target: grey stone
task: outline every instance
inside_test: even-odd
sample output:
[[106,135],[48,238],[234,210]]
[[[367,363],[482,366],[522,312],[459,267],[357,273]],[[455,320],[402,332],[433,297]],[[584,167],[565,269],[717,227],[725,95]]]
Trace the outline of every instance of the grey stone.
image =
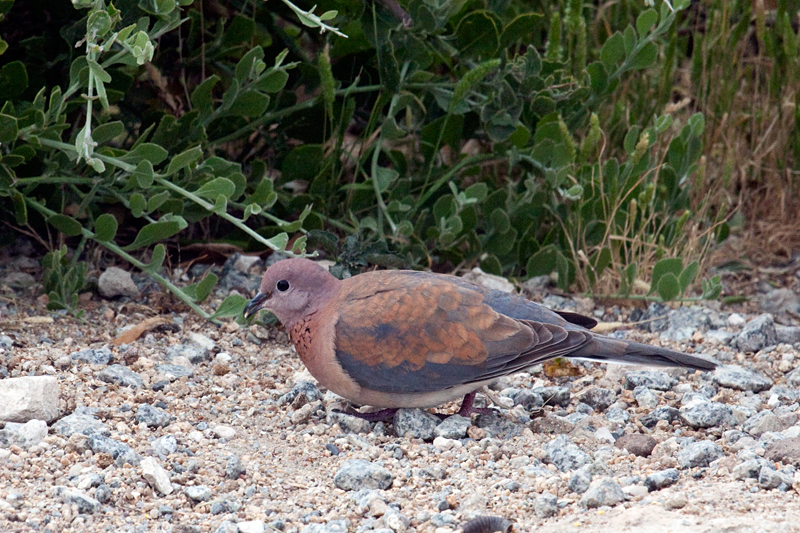
[[175,437],[171,435],[165,435],[152,441],[151,446],[154,453],[163,459],[177,451],[177,441]]
[[533,506],[536,516],[542,519],[552,517],[558,513],[558,498],[550,493],[543,493],[534,500]]
[[86,349],[74,352],[70,354],[70,358],[74,361],[84,362],[84,363],[100,365],[106,365],[113,361],[113,354],[109,348],[104,347],[99,349]]
[[667,469],[658,471],[651,474],[646,477],[644,483],[648,490],[651,492],[665,488],[676,483],[680,477],[679,471],[674,468]]
[[210,352],[215,351],[217,348],[215,341],[203,334],[196,332],[189,332],[186,336],[189,344],[194,345],[207,350]]
[[800,437],[787,438],[770,443],[766,448],[763,456],[770,461],[781,462],[788,465],[800,466]]
[[47,424],[42,420],[37,420],[33,419],[23,424],[10,422],[6,423],[5,428],[0,431],[0,447],[8,447],[15,445],[27,449],[42,442],[47,435]]
[[738,390],[758,392],[769,389],[772,385],[773,381],[757,373],[739,366],[733,365],[718,366],[712,377],[713,381],[720,385]]
[[755,437],[759,437],[768,432],[780,432],[785,430],[797,422],[797,415],[793,413],[780,417],[771,411],[766,410],[757,413],[746,420],[742,425],[742,429]]
[[16,422],[23,423],[33,419],[42,420],[49,423],[56,419],[59,414],[59,396],[60,390],[58,380],[52,376],[26,376],[0,379],[0,421]]
[[141,458],[131,447],[123,443],[107,437],[98,435],[90,437],[88,441],[88,445],[94,453],[109,453],[115,460],[115,464],[122,466],[125,462],[135,466],[140,465]]
[[159,408],[146,404],[139,404],[136,415],[136,421],[139,423],[143,423],[152,428],[168,426],[171,423],[172,419],[171,415]]
[[671,422],[680,418],[680,411],[674,407],[668,406],[659,406],[649,413],[641,417],[640,421],[645,427],[650,428],[655,427],[659,420],[663,420]]
[[336,473],[334,477],[334,485],[343,490],[377,489],[384,490],[390,488],[394,480],[394,476],[386,469],[376,464],[363,460],[356,459],[345,461],[344,463]]
[[527,389],[511,389],[509,394],[505,395],[510,398],[511,398],[515,405],[521,405],[528,410],[536,409],[544,405],[544,400],[541,395]]
[[278,405],[291,404],[296,408],[300,408],[303,404],[321,400],[322,400],[323,396],[315,384],[309,381],[304,380],[295,384],[290,391],[283,395],[278,400]]
[[613,424],[619,425],[623,425],[628,422],[630,418],[630,414],[625,410],[618,407],[612,407],[605,412],[604,418]]
[[794,290],[787,288],[780,288],[772,290],[765,295],[761,302],[762,308],[769,313],[779,314],[787,312],[800,313],[800,297],[796,294]]
[[793,482],[793,476],[789,476],[781,471],[778,471],[768,465],[763,465],[760,470],[758,477],[758,484],[760,488],[767,490],[778,488],[781,484],[784,484],[791,487]]
[[119,296],[127,296],[131,298],[137,298],[140,294],[138,289],[132,279],[130,272],[124,270],[117,267],[110,267],[102,273],[98,279],[98,291],[104,298],[113,298]]
[[372,424],[368,421],[358,417],[345,414],[341,412],[329,410],[326,415],[326,422],[331,425],[338,424],[343,431],[350,433],[369,433],[372,428]]
[[211,360],[211,352],[207,348],[194,344],[181,344],[169,346],[165,351],[165,360],[169,363],[180,357],[184,357],[189,360],[192,364],[200,364],[205,362]]
[[731,408],[725,404],[718,402],[713,402],[705,400],[695,400],[680,408],[680,418],[682,422],[694,428],[706,428],[732,424],[733,422],[733,414]]
[[598,411],[603,411],[613,404],[616,400],[616,393],[612,390],[600,387],[591,387],[579,396],[579,400]]
[[724,454],[717,444],[709,440],[701,440],[703,441],[692,442],[687,444],[677,452],[676,457],[681,468],[706,467],[712,462],[724,456]]
[[751,478],[758,479],[762,466],[766,463],[762,460],[758,459],[751,459],[740,463],[742,464],[737,465],[732,469],[732,473],[735,478],[741,480]]
[[422,409],[399,409],[394,416],[393,422],[396,435],[403,437],[409,435],[414,438],[419,438],[425,440],[432,440],[435,436],[435,430],[440,421],[436,416]]
[[633,388],[633,396],[639,406],[639,407],[652,409],[658,406],[659,401],[658,396],[645,386],[640,386]]
[[110,436],[110,430],[107,425],[100,421],[96,417],[86,414],[72,414],[61,419],[52,426],[58,434],[68,437],[76,433],[82,434],[88,436]]
[[794,345],[795,344],[800,343],[800,326],[782,326],[778,325],[776,328],[776,342]]
[[728,345],[737,337],[734,333],[724,330],[712,329],[705,332],[704,336],[704,340],[709,343],[714,344]]
[[313,524],[306,527],[301,530],[300,533],[347,533],[349,530],[349,520],[335,520],[324,524]]
[[533,392],[541,396],[545,405],[567,407],[570,403],[571,394],[569,389],[567,387],[555,386],[548,386],[544,387],[538,387],[533,389]]
[[118,364],[114,364],[103,369],[97,374],[97,378],[105,382],[133,388],[140,388],[143,382],[142,378],[135,372],[123,365]]
[[632,390],[639,386],[643,386],[651,389],[663,391],[669,390],[677,383],[677,379],[662,371],[630,371],[625,374],[624,388]]
[[774,345],[777,339],[773,315],[766,313],[755,318],[747,323],[737,337],[737,345],[740,351],[745,352],[756,352],[767,346]]
[[574,471],[568,482],[568,489],[572,492],[579,494],[583,494],[587,491],[592,480],[592,476],[589,464]]
[[101,510],[102,506],[100,502],[96,499],[91,497],[83,491],[62,486],[58,486],[56,490],[57,495],[58,495],[63,503],[74,504],[78,507],[79,512],[84,513],[91,514]]
[[263,521],[259,520],[252,520],[248,521],[242,521],[237,523],[237,526],[240,533],[263,533],[267,531],[267,525]]
[[215,533],[238,533],[240,532],[239,528],[237,524],[231,521],[226,520],[219,525],[215,531]]
[[14,340],[10,337],[6,335],[2,334],[0,334],[0,348],[7,349],[5,350],[10,350],[13,348]]
[[96,488],[94,495],[95,499],[102,504],[106,503],[110,500],[111,496],[111,490],[106,484],[102,484]]
[[209,501],[212,496],[212,491],[210,488],[200,485],[202,486],[192,486],[184,488],[184,494],[190,499],[195,502],[202,502]]
[[605,506],[613,506],[625,500],[625,495],[619,484],[609,477],[603,477],[592,482],[589,487],[580,500],[580,505],[588,509],[592,509]]
[[194,376],[194,370],[190,367],[179,365],[166,364],[162,365],[158,365],[154,368],[158,373],[170,381],[175,381],[183,377],[190,378]]
[[562,472],[572,471],[592,462],[591,457],[583,451],[573,442],[571,438],[565,435],[561,435],[542,446],[549,460],[553,464]]
[[465,437],[468,429],[471,425],[471,421],[469,418],[458,415],[451,415],[436,426],[434,432],[437,437],[442,437],[450,439],[460,439]]
[[3,283],[8,286],[15,289],[24,289],[33,286],[36,282],[34,277],[29,273],[18,271],[14,271],[7,274],[3,279]]
[[226,469],[225,467],[226,478],[231,479],[238,479],[242,475],[246,474],[246,468],[242,465],[241,460],[238,455],[234,454],[229,456],[226,462]]

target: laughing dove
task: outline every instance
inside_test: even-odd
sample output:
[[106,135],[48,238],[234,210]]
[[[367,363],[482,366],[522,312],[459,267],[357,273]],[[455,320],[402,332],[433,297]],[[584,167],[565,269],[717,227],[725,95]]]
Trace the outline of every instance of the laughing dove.
[[391,409],[432,407],[463,397],[460,414],[469,415],[476,390],[501,377],[557,357],[579,358],[596,361],[679,367],[713,371],[717,364],[702,358],[659,347],[606,337],[589,331],[597,321],[575,313],[553,311],[519,296],[483,287],[453,276],[414,271],[373,271],[340,281],[315,262],[305,259],[286,259],[268,267],[258,293],[246,306],[245,317],[263,308],[272,311],[286,328],[300,358],[313,376],[326,388],[355,403]]

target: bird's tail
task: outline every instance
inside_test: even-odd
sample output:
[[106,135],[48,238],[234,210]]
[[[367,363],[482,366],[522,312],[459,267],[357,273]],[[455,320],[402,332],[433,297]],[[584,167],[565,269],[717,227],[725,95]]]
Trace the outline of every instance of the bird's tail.
[[574,352],[570,353],[567,357],[603,362],[614,362],[628,364],[691,368],[695,370],[712,371],[717,367],[717,363],[707,359],[660,347],[595,335],[592,340]]

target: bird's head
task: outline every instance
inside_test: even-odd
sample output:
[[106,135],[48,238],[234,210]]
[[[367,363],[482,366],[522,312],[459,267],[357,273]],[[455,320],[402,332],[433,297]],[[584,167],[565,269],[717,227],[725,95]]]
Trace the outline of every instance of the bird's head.
[[244,316],[248,317],[263,309],[273,312],[284,325],[292,324],[314,312],[322,301],[336,288],[338,280],[319,264],[307,259],[294,258],[277,262],[268,268],[263,277],[258,294],[249,302],[244,311]]

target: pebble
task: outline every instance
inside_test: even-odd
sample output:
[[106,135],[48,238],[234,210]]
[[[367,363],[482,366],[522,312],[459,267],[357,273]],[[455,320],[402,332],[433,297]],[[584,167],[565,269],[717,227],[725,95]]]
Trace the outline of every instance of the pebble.
[[658,396],[645,386],[639,385],[633,389],[633,396],[640,408],[653,409],[657,407],[659,402]]
[[618,483],[609,477],[604,477],[593,481],[580,500],[580,505],[588,509],[592,509],[605,506],[612,507],[625,500],[625,495]]
[[59,414],[59,404],[60,390],[58,380],[52,376],[25,376],[0,379],[0,421],[24,423],[34,419],[43,420],[49,423],[55,420]]
[[776,326],[776,342],[792,345],[800,343],[800,326]]
[[89,448],[95,453],[107,453],[113,458],[118,466],[122,466],[125,462],[135,466],[140,465],[141,457],[128,445],[105,436],[97,435],[89,438],[87,442]]
[[[323,396],[315,384],[309,381],[300,381],[294,385],[290,391],[283,395],[278,400],[278,405],[292,404],[296,409],[306,403],[322,400]],[[302,398],[301,402],[295,403],[298,398]]]
[[558,498],[550,493],[543,493],[534,500],[533,505],[534,512],[536,516],[542,519],[548,518],[554,516],[558,513]]
[[227,479],[237,479],[246,473],[246,468],[242,464],[241,460],[238,455],[234,454],[229,456],[226,462],[225,475]]
[[589,465],[576,469],[570,477],[568,483],[568,489],[572,492],[579,494],[585,493],[588,489],[592,480],[592,476]]
[[409,438],[417,438],[425,440],[432,440],[436,435],[435,431],[440,422],[439,418],[425,410],[419,409],[400,409],[395,413],[393,421],[395,432],[398,436]]
[[669,468],[652,473],[645,478],[644,483],[648,490],[651,492],[657,491],[674,484],[680,479],[680,474],[678,470],[674,468]]
[[184,494],[190,499],[195,502],[204,502],[210,500],[212,496],[212,492],[210,488],[200,485],[202,486],[192,486],[184,488]]
[[688,404],[681,407],[679,411],[680,418],[682,422],[694,428],[706,428],[726,425],[730,425],[733,421],[733,414],[731,409],[728,405],[718,402],[712,402],[704,398],[694,400]]
[[102,506],[100,502],[96,499],[91,497],[83,491],[78,489],[74,489],[62,486],[56,487],[56,491],[62,502],[69,504],[73,504],[77,506],[79,512],[84,513],[91,514],[100,510]]
[[637,456],[644,457],[648,457],[652,452],[657,443],[656,439],[648,435],[636,434],[623,435],[623,436],[616,440],[614,444],[617,448],[621,448]]
[[167,381],[173,382],[183,377],[192,378],[194,375],[194,370],[190,367],[181,365],[167,364],[162,365],[157,365],[155,369],[159,376],[163,376]]
[[656,426],[659,421],[671,422],[680,418],[680,411],[674,407],[668,406],[660,406],[640,418],[640,422],[647,428],[652,428]]
[[227,520],[219,525],[215,531],[215,533],[239,533],[240,529],[237,523]]
[[357,433],[355,434],[369,433],[372,429],[372,424],[368,421],[359,417],[351,416],[341,412],[331,411],[329,410],[326,415],[326,422],[331,425],[338,424],[344,432]]
[[104,347],[99,349],[86,349],[74,352],[69,355],[71,360],[90,364],[101,365],[108,365],[113,359],[113,354],[109,348]]
[[8,447],[15,445],[27,450],[43,441],[47,435],[48,431],[47,424],[42,420],[33,419],[23,424],[11,422],[6,423],[4,429],[0,430],[0,447]]
[[470,419],[456,414],[450,416],[436,426],[433,433],[438,437],[449,439],[459,439],[463,438],[467,435],[467,431],[471,425]]
[[143,423],[150,428],[154,428],[167,426],[171,423],[172,419],[171,415],[163,410],[148,404],[139,404],[136,415],[136,422]]
[[143,385],[143,380],[141,376],[127,367],[119,364],[115,364],[102,369],[97,375],[98,379],[105,382],[133,388],[139,388]]
[[591,457],[573,442],[569,436],[565,435],[561,435],[542,446],[550,462],[561,472],[565,472],[577,469],[592,462]]
[[117,267],[108,267],[99,277],[97,283],[97,288],[100,295],[106,298],[114,298],[118,296],[126,296],[134,299],[139,297],[139,291],[132,279],[130,272]]
[[783,313],[790,312],[795,314],[800,313],[800,296],[793,290],[789,288],[778,288],[770,291],[764,295],[761,304],[764,310],[770,313],[778,314]]
[[173,490],[170,480],[169,475],[163,467],[159,464],[157,460],[151,457],[148,457],[141,460],[140,464],[142,471],[142,476],[148,484],[163,495],[171,494]]
[[731,365],[726,365],[717,368],[713,375],[712,380],[719,385],[739,390],[746,391],[760,392],[768,389],[773,385],[773,381],[757,373],[739,366]]
[[566,407],[570,405],[571,394],[569,388],[560,386],[546,386],[544,387],[537,387],[532,390],[532,392],[539,395],[542,399],[545,405]]
[[797,422],[797,415],[793,413],[780,417],[770,411],[760,411],[746,420],[742,425],[742,429],[754,437],[759,437],[766,433],[773,432],[777,433],[787,429]]
[[778,440],[767,445],[763,456],[773,462],[781,462],[788,465],[800,466],[800,437],[794,437]]
[[169,363],[173,363],[180,358],[184,358],[193,364],[200,364],[211,360],[211,353],[209,349],[195,344],[176,344],[168,347],[165,351],[165,360]]
[[267,524],[260,520],[252,520],[250,521],[243,521],[236,523],[239,533],[263,533],[267,531]]
[[349,520],[335,520],[325,524],[314,524],[307,526],[300,531],[300,533],[348,533],[349,529]]
[[677,494],[667,499],[664,503],[664,508],[667,510],[674,510],[681,509],[688,504],[688,500],[686,496],[682,494]]
[[236,430],[230,426],[224,425],[217,425],[212,429],[213,433],[217,438],[222,439],[230,440],[234,438],[236,434]]
[[177,450],[177,441],[175,437],[171,435],[166,435],[156,439],[151,442],[151,447],[153,451],[159,458],[164,459],[171,454],[175,453]]
[[603,411],[613,404],[617,398],[615,392],[607,388],[597,387],[591,387],[579,396],[580,401],[590,406],[597,411]]
[[768,346],[775,344],[777,340],[773,314],[765,313],[749,321],[744,327],[737,337],[737,345],[739,350],[743,352],[756,352]]
[[647,387],[647,388],[661,391],[665,391],[669,390],[677,383],[677,379],[674,378],[667,373],[662,371],[630,371],[625,374],[624,388],[632,390],[639,386]]
[[681,468],[706,467],[712,462],[724,456],[723,452],[717,444],[709,440],[703,440],[687,444],[677,452],[676,457]]
[[352,459],[344,462],[334,476],[334,485],[343,490],[377,489],[384,490],[390,488],[394,480],[394,476],[385,468],[376,464],[360,459]]

